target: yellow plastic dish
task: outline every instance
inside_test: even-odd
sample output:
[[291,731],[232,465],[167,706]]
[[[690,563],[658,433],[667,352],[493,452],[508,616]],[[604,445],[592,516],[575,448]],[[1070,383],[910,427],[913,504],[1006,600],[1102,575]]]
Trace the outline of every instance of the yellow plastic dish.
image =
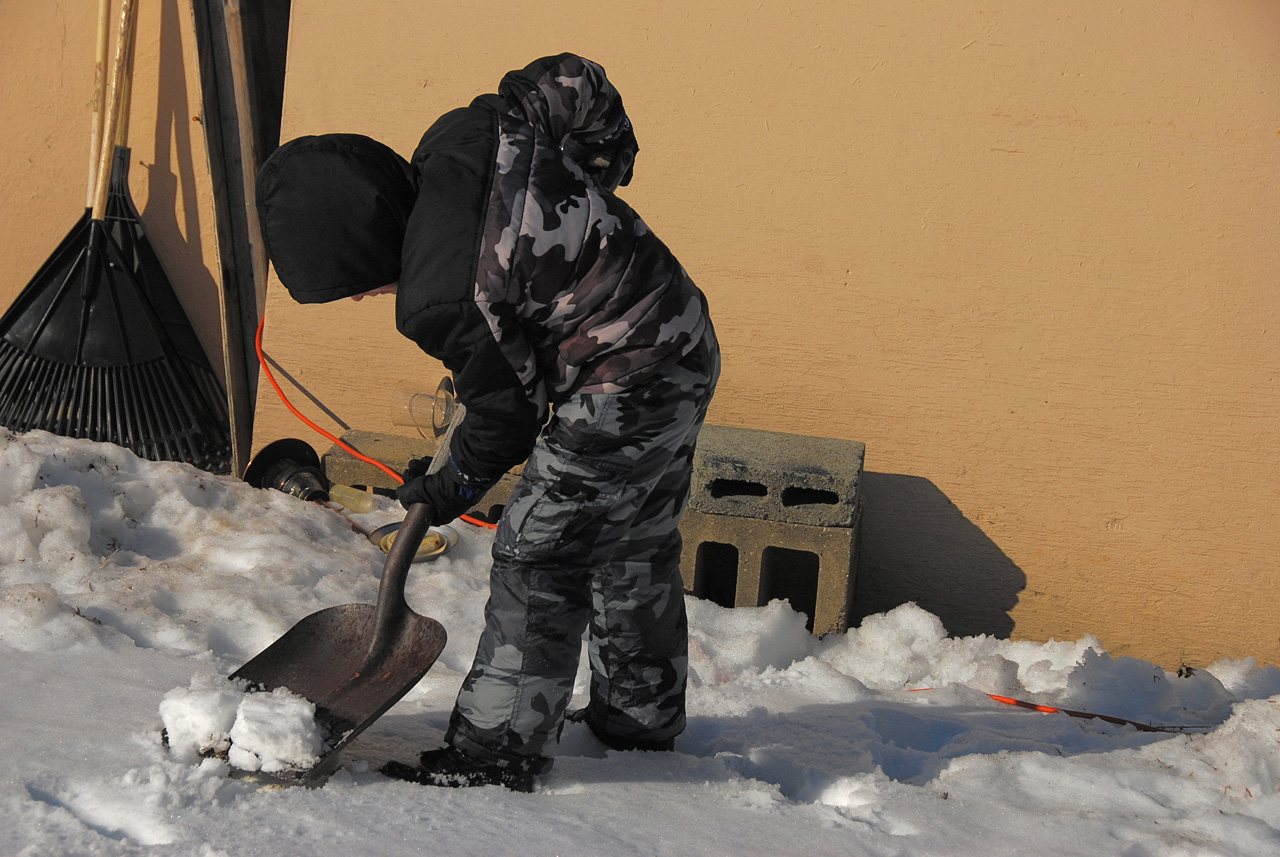
[[[448,526],[430,527],[414,557],[415,562],[436,557],[446,552],[457,540],[457,532]],[[385,554],[389,553],[401,524],[397,522],[379,528],[369,535],[369,539]]]

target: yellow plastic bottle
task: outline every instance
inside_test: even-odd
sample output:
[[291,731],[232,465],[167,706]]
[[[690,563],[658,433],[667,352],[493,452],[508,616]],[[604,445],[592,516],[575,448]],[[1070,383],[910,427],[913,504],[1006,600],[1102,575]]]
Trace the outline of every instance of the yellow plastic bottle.
[[341,505],[354,513],[361,514],[371,511],[373,504],[373,494],[368,491],[360,490],[344,484],[334,483],[329,486],[329,496],[332,501]]

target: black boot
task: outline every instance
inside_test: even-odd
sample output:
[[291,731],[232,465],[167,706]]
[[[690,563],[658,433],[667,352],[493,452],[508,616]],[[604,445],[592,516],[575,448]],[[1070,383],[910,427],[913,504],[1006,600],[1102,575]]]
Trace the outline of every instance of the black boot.
[[636,751],[665,752],[674,750],[674,737],[658,739],[639,737],[628,738],[611,734],[607,732],[588,716],[588,709],[584,708],[566,713],[565,720],[569,722],[585,722],[592,733],[600,742],[611,749],[621,751]]
[[378,770],[386,776],[426,785],[445,787],[466,787],[492,785],[501,785],[514,791],[529,793],[533,791],[539,774],[548,772],[552,760],[540,757],[516,760],[499,759],[491,760],[480,759],[452,747],[421,752],[418,766],[390,760]]

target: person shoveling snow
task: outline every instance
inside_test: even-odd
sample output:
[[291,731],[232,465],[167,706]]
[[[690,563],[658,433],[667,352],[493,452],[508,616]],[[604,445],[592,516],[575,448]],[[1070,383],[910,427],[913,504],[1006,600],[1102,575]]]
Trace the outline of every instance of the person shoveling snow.
[[670,251],[614,191],[628,182],[638,146],[620,96],[598,64],[570,54],[542,58],[503,77],[496,93],[446,114],[427,130],[410,164],[382,143],[353,133],[309,136],[287,142],[272,154],[259,173],[258,200],[267,249],[282,283],[300,304],[395,294],[397,329],[451,369],[456,393],[467,414],[433,473],[422,460],[411,462],[398,495],[411,514],[421,505],[431,524],[445,524],[469,509],[509,469],[527,460],[498,527],[484,632],[454,708],[443,748],[423,751],[415,763],[391,762],[382,769],[389,775],[432,786],[501,784],[525,792],[551,767],[579,663],[581,635],[590,628],[591,693],[581,718],[602,742],[615,749],[669,750],[686,725],[687,639],[678,527],[689,492],[694,447],[719,375],[720,354],[705,298]]

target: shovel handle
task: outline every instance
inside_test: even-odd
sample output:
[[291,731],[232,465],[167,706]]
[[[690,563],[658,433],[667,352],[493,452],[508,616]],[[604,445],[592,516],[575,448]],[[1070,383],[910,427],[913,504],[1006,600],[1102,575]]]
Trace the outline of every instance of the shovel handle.
[[430,504],[416,503],[411,506],[394,539],[385,562],[375,609],[373,637],[369,652],[369,660],[380,656],[388,646],[392,644],[409,610],[404,594],[408,571],[419,547],[429,528]]

